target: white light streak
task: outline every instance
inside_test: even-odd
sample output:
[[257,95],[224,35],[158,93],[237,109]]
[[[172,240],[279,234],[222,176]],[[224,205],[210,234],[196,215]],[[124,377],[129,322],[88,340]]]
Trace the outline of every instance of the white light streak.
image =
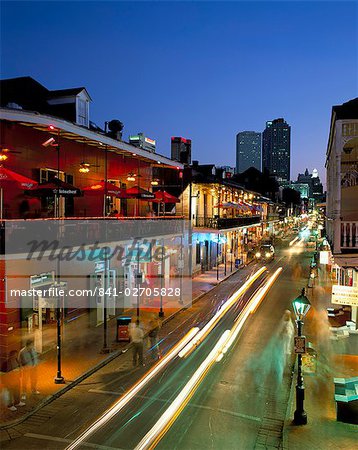
[[113,418],[124,406],[128,404],[133,397],[162,369],[173,359],[176,357],[179,352],[198,332],[200,328],[196,327],[190,330],[155,366],[125,394],[85,431],[66,448],[66,450],[73,450],[84,442],[87,438]]
[[298,236],[295,238],[291,241],[290,240],[289,246],[292,246],[297,240],[298,242],[299,237]]
[[224,303],[216,313],[210,320],[194,338],[189,343],[185,348],[179,352],[179,357],[182,358],[187,356],[199,345],[215,326],[218,322],[227,312],[234,304],[237,300],[252,284],[263,272],[267,270],[267,267],[262,267],[253,275]]
[[161,438],[176,419],[195,392],[204,377],[216,359],[228,337],[230,330],[226,330],[220,338],[212,350],[193,375],[176,398],[159,419],[156,423],[135,448],[135,450],[142,450],[154,448]]
[[[135,450],[149,450],[154,448],[162,438],[183,410],[197,389],[212,365],[216,362],[221,361],[224,355],[235,341],[242,327],[253,309],[256,309],[259,303],[282,271],[282,267],[279,267],[269,279],[265,285],[245,306],[232,329],[224,332],[208,356],[200,366],[179,394],[148,433],[144,437],[136,447]],[[235,297],[236,293],[231,297]]]

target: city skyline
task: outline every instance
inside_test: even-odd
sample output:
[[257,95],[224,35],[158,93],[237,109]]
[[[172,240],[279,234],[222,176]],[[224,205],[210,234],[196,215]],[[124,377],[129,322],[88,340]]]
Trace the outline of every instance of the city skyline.
[[[170,156],[170,136],[185,136],[192,140],[193,158],[203,163],[235,166],[235,137],[238,130],[263,130],[267,120],[283,116],[292,127],[291,179],[304,170],[301,161],[310,156],[312,168],[316,167],[325,183],[324,163],[329,130],[328,125],[332,106],[347,101],[355,96],[357,82],[355,74],[343,61],[350,60],[353,66],[356,53],[349,42],[356,42],[356,6],[351,3],[326,3],[324,18],[320,3],[271,3],[250,4],[242,2],[222,4],[210,3],[109,3],[106,7],[101,3],[89,3],[84,12],[80,3],[64,3],[59,9],[57,3],[36,3],[2,2],[2,79],[30,75],[51,89],[85,86],[93,100],[90,109],[91,120],[103,127],[104,120],[119,119],[124,123],[124,140],[141,130],[156,141],[158,153]],[[84,18],[73,27],[64,27],[70,16]],[[305,42],[300,39],[301,26],[305,27]],[[96,34],[90,24],[96,19]],[[256,24],[254,32],[250,25],[254,20]],[[253,69],[260,60],[260,70]],[[179,64],[180,70],[171,70]],[[151,23],[151,33],[146,32]]]

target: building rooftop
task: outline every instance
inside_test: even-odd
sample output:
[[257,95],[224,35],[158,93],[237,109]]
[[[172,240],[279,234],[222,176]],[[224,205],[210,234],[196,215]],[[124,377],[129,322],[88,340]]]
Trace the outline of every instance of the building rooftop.
[[351,100],[342,104],[343,105],[336,105],[332,107],[332,114],[335,113],[335,116],[336,120],[353,119],[358,119],[358,97],[356,98]]

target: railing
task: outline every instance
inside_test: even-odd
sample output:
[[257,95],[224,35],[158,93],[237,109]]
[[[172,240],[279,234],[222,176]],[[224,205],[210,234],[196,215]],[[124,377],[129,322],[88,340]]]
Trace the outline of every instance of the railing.
[[341,224],[341,248],[344,249],[357,249],[358,247],[358,222],[352,221],[342,221]]
[[4,254],[5,248],[7,253],[17,253],[26,252],[32,246],[51,251],[55,248],[85,246],[96,243],[100,244],[123,241],[142,240],[155,241],[158,237],[184,235],[187,231],[186,222],[183,217],[176,217],[153,217],[147,218],[143,217],[123,218],[71,218],[49,219],[9,220],[2,221],[0,229],[0,254]]
[[232,218],[225,218],[209,217],[197,216],[194,221],[194,226],[198,228],[224,229],[233,228],[244,226],[247,226],[259,223],[261,216],[258,214],[253,216],[243,216]]

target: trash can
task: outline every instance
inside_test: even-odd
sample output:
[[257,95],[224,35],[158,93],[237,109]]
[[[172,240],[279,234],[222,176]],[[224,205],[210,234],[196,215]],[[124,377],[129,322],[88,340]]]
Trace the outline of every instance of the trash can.
[[130,341],[129,328],[131,321],[131,317],[129,316],[119,316],[121,317],[117,317],[117,342],[122,341]]
[[235,268],[239,268],[239,267],[241,263],[241,259],[237,258],[235,260]]

